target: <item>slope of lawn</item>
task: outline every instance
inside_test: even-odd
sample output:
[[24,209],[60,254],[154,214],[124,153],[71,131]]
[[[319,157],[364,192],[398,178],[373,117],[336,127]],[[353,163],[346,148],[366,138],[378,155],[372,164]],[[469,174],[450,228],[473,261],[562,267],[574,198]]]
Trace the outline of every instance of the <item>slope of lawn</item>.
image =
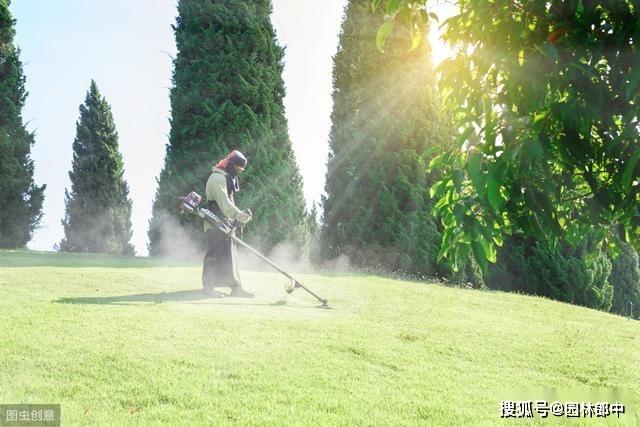
[[[463,289],[356,274],[296,274],[298,279],[330,301],[331,309],[318,309],[313,298],[299,290],[288,296],[284,291],[285,277],[273,272],[242,271],[245,287],[256,294],[255,299],[210,299],[199,293],[200,266],[145,259],[0,250],[0,403],[61,403],[63,425],[478,425],[583,424],[640,425],[640,322],[551,300],[514,294]],[[501,400],[556,400],[564,402],[583,399],[620,401],[626,405],[626,414],[586,422],[566,418],[500,419]]]

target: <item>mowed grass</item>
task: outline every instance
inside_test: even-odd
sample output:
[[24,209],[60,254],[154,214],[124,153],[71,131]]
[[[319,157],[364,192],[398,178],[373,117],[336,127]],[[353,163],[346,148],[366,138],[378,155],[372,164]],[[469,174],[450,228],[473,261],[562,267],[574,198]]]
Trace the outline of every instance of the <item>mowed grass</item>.
[[[288,296],[284,291],[285,278],[277,273],[242,271],[245,287],[256,293],[255,299],[209,299],[200,293],[200,265],[184,265],[158,260],[0,250],[0,403],[61,403],[64,425],[530,425],[587,424],[640,425],[640,322],[545,299],[505,293],[449,288],[434,284],[403,281],[357,274],[296,274],[298,279],[330,301],[331,309],[318,309],[315,300],[300,290]],[[563,418],[500,419],[500,401],[552,398],[555,390],[567,401],[582,399],[585,393],[615,393],[627,409],[623,416],[588,421]]]

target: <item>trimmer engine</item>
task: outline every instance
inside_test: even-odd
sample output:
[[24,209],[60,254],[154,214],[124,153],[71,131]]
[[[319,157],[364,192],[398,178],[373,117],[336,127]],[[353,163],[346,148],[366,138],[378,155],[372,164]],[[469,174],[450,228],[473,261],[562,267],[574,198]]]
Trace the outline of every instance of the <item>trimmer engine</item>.
[[181,198],[181,201],[179,207],[184,212],[191,214],[194,214],[202,200],[201,196],[195,192],[191,191],[187,196]]

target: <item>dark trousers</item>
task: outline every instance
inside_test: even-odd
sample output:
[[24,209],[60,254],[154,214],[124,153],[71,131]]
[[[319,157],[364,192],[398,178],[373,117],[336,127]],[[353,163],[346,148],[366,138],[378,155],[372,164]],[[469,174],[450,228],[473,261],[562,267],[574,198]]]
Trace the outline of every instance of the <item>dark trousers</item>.
[[211,289],[216,286],[228,286],[233,287],[240,286],[241,284],[237,259],[237,252],[235,242],[218,229],[211,228],[206,233],[207,247],[208,249],[204,257],[202,281],[204,289]]

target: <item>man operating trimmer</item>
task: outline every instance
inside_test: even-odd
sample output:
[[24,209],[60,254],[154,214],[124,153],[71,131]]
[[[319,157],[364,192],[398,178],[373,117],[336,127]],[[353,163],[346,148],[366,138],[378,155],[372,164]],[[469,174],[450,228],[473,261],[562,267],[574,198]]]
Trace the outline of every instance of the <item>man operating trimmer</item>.
[[[209,296],[218,298],[225,296],[213,288],[217,286],[230,286],[232,290],[230,296],[252,298],[253,294],[247,292],[242,288],[240,279],[235,241],[220,230],[212,226],[205,221],[205,228],[207,243],[207,251],[204,258],[202,279],[204,292]],[[229,155],[214,166],[206,184],[206,197],[208,204],[208,209],[221,219],[227,227],[232,228],[234,221],[245,224],[251,220],[251,215],[249,211],[243,211],[235,206],[234,195],[239,189],[238,174],[242,172],[247,164],[247,159],[241,152],[234,150]]]

